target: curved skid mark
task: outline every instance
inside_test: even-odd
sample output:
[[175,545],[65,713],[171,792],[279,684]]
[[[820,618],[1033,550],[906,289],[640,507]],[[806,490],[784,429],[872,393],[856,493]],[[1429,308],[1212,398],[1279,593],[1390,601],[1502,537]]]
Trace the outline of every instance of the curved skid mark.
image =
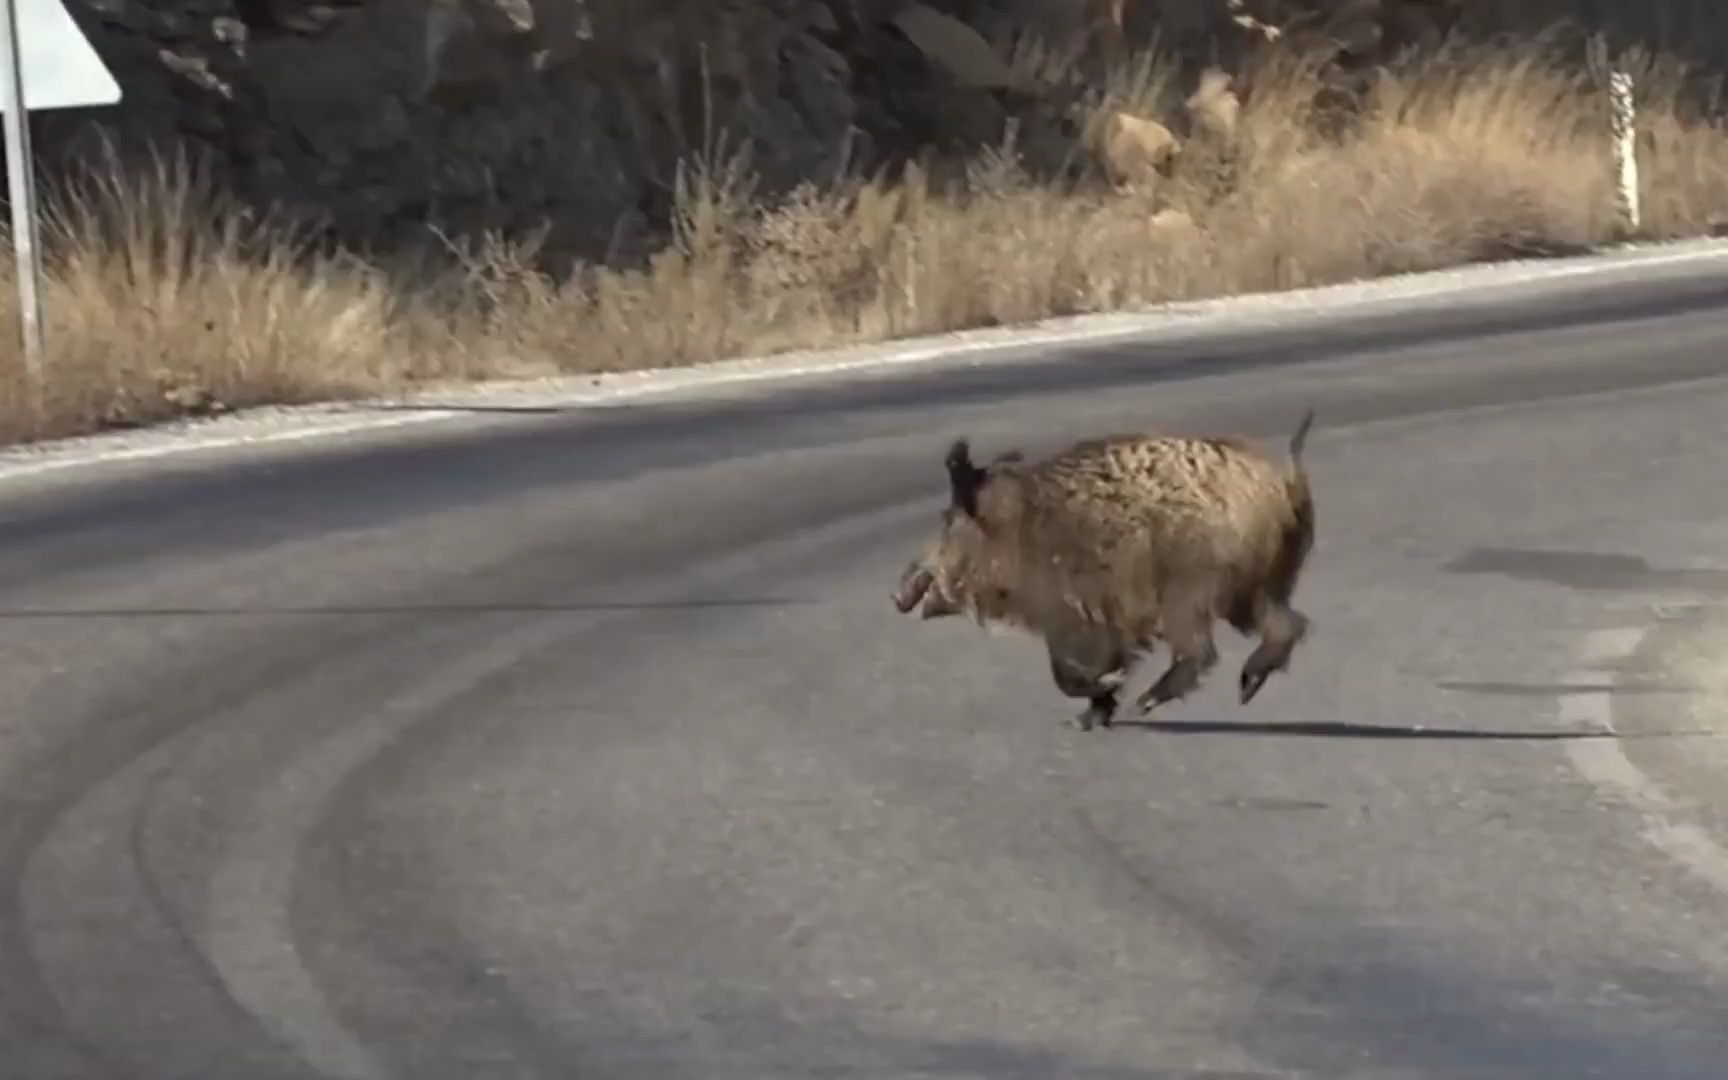
[[349,729],[322,743],[281,772],[256,796],[249,821],[241,825],[232,843],[235,855],[223,860],[209,884],[209,921],[202,936],[205,953],[232,997],[259,1022],[320,1073],[349,1080],[366,1080],[380,1074],[368,1052],[327,1009],[324,996],[297,956],[288,923],[287,907],[294,876],[294,851],[299,838],[339,776],[378,748],[388,735],[381,728]]
[[210,961],[236,1000],[305,1061],[324,1074],[346,1080],[370,1080],[385,1073],[357,1038],[329,1011],[323,994],[296,954],[287,910],[294,880],[297,847],[345,776],[383,749],[404,729],[483,679],[509,667],[526,651],[569,631],[559,623],[546,623],[519,628],[388,702],[374,722],[346,728],[289,762],[255,798],[250,818],[229,841],[236,856],[225,861],[209,885],[209,922],[202,939]]
[[[1695,824],[1672,817],[1677,808],[1673,800],[1635,766],[1614,740],[1567,742],[1565,750],[1574,767],[1601,790],[1615,794],[1632,806],[1643,819],[1641,831],[1644,839],[1709,886],[1728,896],[1728,851]],[[1590,671],[1608,661],[1621,660],[1635,652],[1656,627],[1644,629],[1617,629],[1592,632],[1587,638],[1583,654],[1569,679],[1588,680]],[[1590,725],[1613,730],[1611,698],[1605,694],[1561,699],[1558,718],[1569,725]]]

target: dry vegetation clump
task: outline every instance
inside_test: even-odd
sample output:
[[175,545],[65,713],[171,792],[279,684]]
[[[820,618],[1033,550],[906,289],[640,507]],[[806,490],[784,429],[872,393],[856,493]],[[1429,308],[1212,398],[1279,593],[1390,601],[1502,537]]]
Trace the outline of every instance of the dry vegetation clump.
[[[15,440],[160,419],[190,410],[357,395],[425,380],[618,370],[894,337],[1201,297],[1307,286],[1494,258],[1585,249],[1609,238],[1611,206],[1605,103],[1586,71],[1531,42],[1449,47],[1377,72],[1343,123],[1323,109],[1317,65],[1277,53],[1237,78],[1243,105],[1233,135],[1190,140],[1160,183],[1129,188],[1035,181],[1012,142],[976,160],[956,184],[913,166],[893,180],[859,176],[767,205],[756,198],[745,154],[711,154],[680,170],[671,242],[642,268],[586,267],[557,280],[536,268],[532,240],[452,245],[458,268],[430,286],[405,287],[374,264],[323,253],[223,200],[184,166],[163,166],[139,179],[92,178],[61,200],[46,232],[45,302],[53,362],[39,411],[23,395],[10,281],[1,282],[0,438]],[[1700,235],[1728,205],[1728,134],[1676,61],[1636,54],[1645,237]],[[1176,125],[1180,96],[1166,70],[1144,56],[1092,103],[1125,103]]]
[[41,300],[50,360],[39,398],[33,400],[24,379],[12,258],[8,249],[0,292],[0,322],[5,328],[4,352],[0,356],[0,438],[8,441],[131,425],[258,404],[294,402],[380,390],[441,364],[420,359],[424,326],[418,325],[381,271],[352,259],[315,254],[303,239],[281,225],[256,220],[180,161],[162,161],[142,177],[92,173],[67,186],[42,221],[43,275]]

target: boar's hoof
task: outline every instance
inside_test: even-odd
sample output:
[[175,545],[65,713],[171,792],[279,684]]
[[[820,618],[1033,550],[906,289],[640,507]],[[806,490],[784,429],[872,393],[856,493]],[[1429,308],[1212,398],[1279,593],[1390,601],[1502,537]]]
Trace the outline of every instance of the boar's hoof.
[[1256,696],[1271,674],[1273,669],[1269,667],[1244,666],[1239,678],[1239,703],[1245,706]]
[[1092,703],[1074,717],[1072,724],[1085,733],[1091,731],[1094,726],[1113,727],[1114,719],[1117,703],[1113,695],[1093,699]]
[[1142,717],[1147,717],[1162,706],[1177,699],[1171,696],[1146,694],[1138,698],[1135,703],[1137,710]]
[[1281,656],[1275,653],[1267,655],[1261,649],[1257,649],[1244,664],[1239,675],[1239,703],[1245,706],[1257,695],[1272,673],[1284,670],[1286,666],[1287,650]]

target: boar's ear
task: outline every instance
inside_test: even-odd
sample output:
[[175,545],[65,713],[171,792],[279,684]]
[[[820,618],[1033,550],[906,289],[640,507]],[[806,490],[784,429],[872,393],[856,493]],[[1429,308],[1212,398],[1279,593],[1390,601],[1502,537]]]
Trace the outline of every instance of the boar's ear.
[[967,515],[976,518],[978,513],[977,494],[985,478],[984,471],[976,467],[972,461],[967,440],[959,439],[952,444],[946,456],[946,465],[949,475],[953,500]]

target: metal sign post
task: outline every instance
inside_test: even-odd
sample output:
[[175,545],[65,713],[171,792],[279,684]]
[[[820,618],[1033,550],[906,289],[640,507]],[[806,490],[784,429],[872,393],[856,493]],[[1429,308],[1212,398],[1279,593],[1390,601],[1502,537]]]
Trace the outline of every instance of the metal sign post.
[[30,148],[28,114],[25,108],[24,69],[20,48],[15,0],[0,0],[0,109],[4,109],[4,142],[8,176],[12,241],[15,254],[20,319],[23,338],[26,388],[33,409],[41,403],[44,349],[39,304],[40,278],[37,218],[35,202],[33,157]]
[[35,110],[115,104],[121,99],[121,89],[60,0],[0,0],[0,108],[4,113],[4,144],[27,390],[34,406],[40,402],[45,377],[45,353],[40,305],[40,250],[34,178],[34,160],[30,146],[28,114]]

